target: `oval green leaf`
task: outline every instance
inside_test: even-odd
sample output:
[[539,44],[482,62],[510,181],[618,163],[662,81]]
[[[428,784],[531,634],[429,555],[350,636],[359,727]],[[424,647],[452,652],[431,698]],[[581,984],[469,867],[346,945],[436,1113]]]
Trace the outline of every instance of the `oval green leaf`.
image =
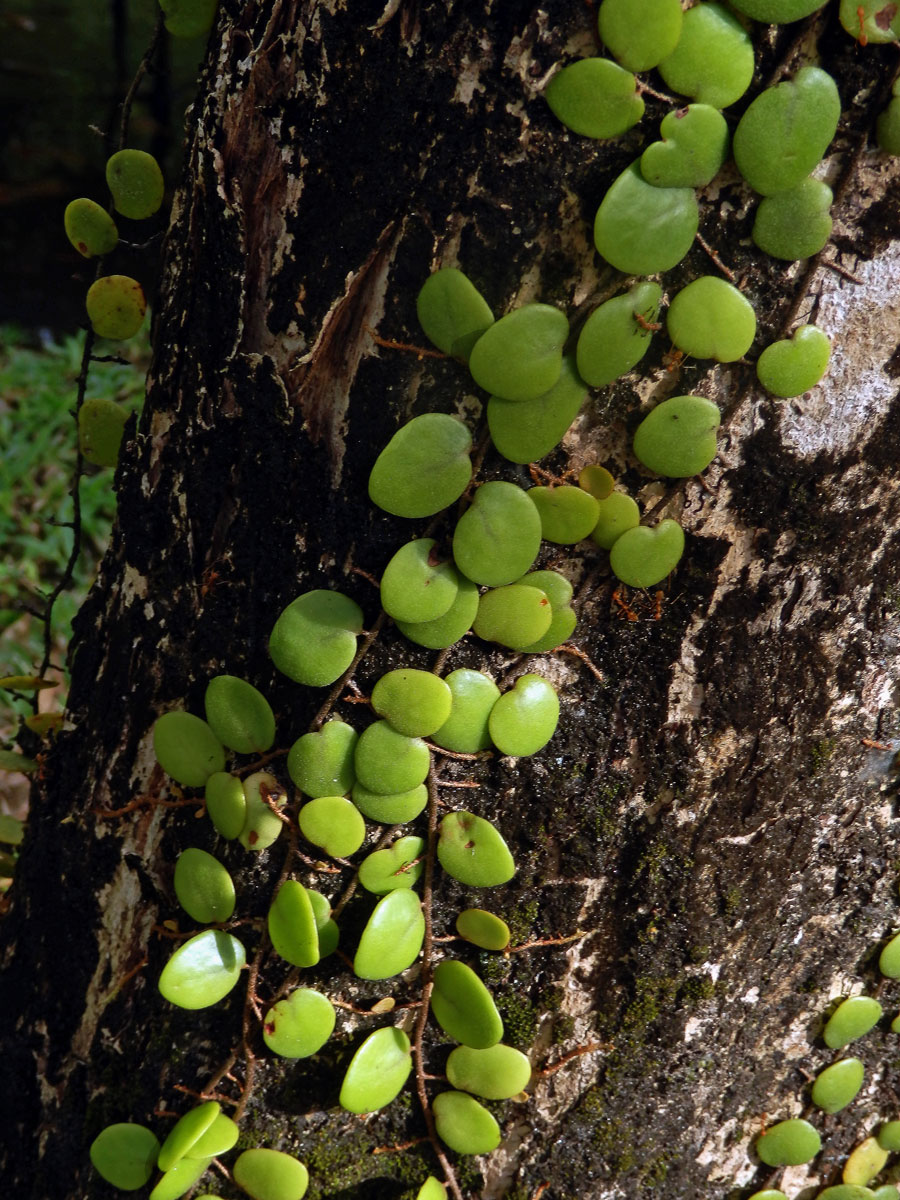
[[472,474],[470,458],[471,437],[465,425],[454,417],[430,412],[414,418],[399,429],[378,457],[371,472],[368,488],[371,502],[393,515],[410,518],[418,518],[433,515],[456,501],[468,485]]
[[717,452],[717,432],[721,418],[717,404],[701,396],[686,395],[672,397],[662,402],[645,417],[635,432],[633,448],[636,457],[648,469],[658,474],[676,478],[688,477],[700,473],[711,463]]
[[153,743],[155,756],[163,770],[183,786],[197,788],[205,786],[211,774],[224,771],[225,759],[223,747],[207,723],[199,718],[183,711],[174,711],[163,714],[156,720],[153,730]]
[[327,1041],[333,1031],[336,1021],[336,1011],[328,998],[315,990],[304,988],[297,988],[287,998],[279,1001],[266,1012],[263,1024],[263,1037],[267,1045],[274,1053],[286,1058],[304,1058],[315,1054]]
[[532,303],[514,310],[493,324],[474,345],[469,361],[469,368],[476,383],[490,393],[508,401],[529,401],[545,393],[558,381],[562,367],[562,349],[569,332],[568,320],[560,310],[544,304]]
[[457,523],[453,538],[453,555],[459,570],[469,579],[484,586],[495,587],[513,582],[528,571],[538,554],[541,540],[541,524],[539,515],[523,489],[505,481],[492,481],[481,486],[476,493],[473,502]]
[[655,274],[669,269],[681,261],[691,247],[699,225],[699,211],[693,190],[686,188],[658,188],[644,181],[638,162],[632,164],[612,183],[598,209],[594,225],[594,242],[599,253],[615,268],[627,274]]
[[387,979],[406,970],[417,958],[422,946],[425,930],[425,921],[419,898],[412,890],[402,888],[390,891],[376,905],[363,931],[354,960],[354,973],[361,978],[371,980]]
[[199,1009],[213,1005],[226,996],[236,984],[245,963],[245,949],[235,936],[219,931],[208,930],[188,940],[175,951],[164,967],[159,980],[159,991],[166,1000],[185,1009]]
[[139,1124],[129,1123],[118,1123],[106,1127],[93,1141],[90,1148],[90,1161],[103,1179],[121,1190],[132,1191],[143,1187],[149,1180],[155,1167],[161,1144],[151,1130]]
[[490,1100],[508,1099],[521,1093],[527,1086],[531,1077],[531,1065],[527,1057],[515,1048],[499,1043],[484,1049],[476,1049],[463,1045],[452,1051],[448,1059],[446,1070],[448,1079],[452,1086],[460,1091],[466,1091]]
[[189,847],[182,852],[177,859],[174,874],[174,889],[180,905],[194,920],[204,924],[228,921],[233,914],[235,905],[235,892],[233,880],[225,867],[215,857],[199,848]]
[[467,811],[457,811],[446,815],[441,822],[437,856],[443,868],[454,878],[467,885],[478,887],[496,886],[508,882],[515,874],[515,865],[511,854],[502,836],[490,822]]
[[261,754],[271,748],[275,737],[275,718],[268,700],[252,685],[237,677],[225,674],[217,676],[210,680],[205,693],[204,702],[207,722],[221,742],[230,749],[241,754]]
[[251,1149],[243,1152],[236,1161],[233,1168],[235,1182],[255,1200],[301,1200],[308,1188],[308,1172],[304,1164],[292,1156],[283,1152],[269,1149]]
[[340,720],[328,721],[319,731],[302,735],[291,747],[287,760],[288,773],[298,789],[311,798],[332,795],[346,795],[355,783],[354,757],[358,736],[351,726]]
[[432,1103],[437,1134],[451,1149],[461,1154],[488,1154],[499,1146],[501,1138],[499,1125],[490,1112],[470,1095],[456,1091],[439,1093]]
[[496,703],[489,718],[489,729],[493,742],[503,754],[515,756],[528,756],[536,753],[546,745],[555,731],[559,717],[559,699],[553,687],[539,674],[526,674],[517,680],[513,689],[504,694]]
[[308,686],[326,686],[336,681],[350,665],[356,652],[357,635],[363,628],[363,610],[352,600],[340,592],[318,589],[303,594],[286,607],[277,619],[269,640],[269,652],[276,667],[291,679]]
[[376,1030],[367,1037],[354,1054],[344,1078],[338,1103],[348,1111],[359,1114],[376,1111],[390,1103],[402,1089],[412,1069],[409,1038],[400,1029],[389,1027]]

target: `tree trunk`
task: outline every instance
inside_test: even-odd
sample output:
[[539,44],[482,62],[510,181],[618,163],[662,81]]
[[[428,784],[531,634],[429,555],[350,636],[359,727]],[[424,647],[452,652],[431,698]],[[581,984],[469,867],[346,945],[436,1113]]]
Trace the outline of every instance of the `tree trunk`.
[[[191,926],[172,893],[173,862],[187,844],[215,851],[236,878],[239,917],[264,917],[284,859],[280,843],[257,856],[222,842],[191,807],[136,806],[117,819],[102,815],[144,795],[168,796],[150,742],[154,718],[172,707],[201,713],[207,680],[222,671],[249,679],[273,702],[283,749],[311,725],[324,693],[290,683],[269,662],[266,639],[281,608],[307,588],[340,588],[361,603],[370,630],[380,609],[371,576],[422,526],[378,512],[366,496],[371,463],[401,422],[422,411],[457,412],[480,431],[483,403],[460,364],[385,346],[373,337],[423,345],[414,307],[418,287],[437,265],[460,265],[498,313],[532,299],[559,306],[575,320],[622,283],[591,249],[590,222],[606,187],[651,138],[669,105],[648,95],[645,121],[618,140],[595,143],[564,130],[540,93],[554,63],[596,51],[593,12],[580,5],[478,4],[362,4],[224,0],[187,128],[188,148],[167,242],[146,405],[117,469],[118,519],[98,581],[77,621],[67,725],[45,756],[5,929],[3,1179],[16,1198],[107,1196],[86,1151],[105,1124],[137,1120],[164,1134],[212,1077],[234,1047],[239,1060],[217,1091],[246,1100],[242,1144],[283,1147],[309,1164],[311,1197],[401,1197],[441,1170],[428,1143],[374,1155],[427,1133],[413,1091],[367,1119],[336,1107],[342,1071],[364,1032],[395,1019],[341,1010],[335,1035],[318,1057],[292,1062],[265,1053],[254,1017],[246,1041],[259,1056],[251,1090],[242,1051],[243,987],[201,1014],[172,1008],[155,986],[173,945],[162,922]],[[594,394],[548,469],[603,462],[655,513],[681,517],[689,548],[666,590],[617,597],[606,555],[588,543],[544,552],[577,585],[577,645],[603,675],[568,653],[523,660],[469,637],[452,650],[445,669],[472,665],[503,679],[538,669],[559,687],[563,714],[553,741],[537,757],[445,765],[444,777],[481,784],[462,804],[493,819],[509,841],[518,871],[509,885],[479,894],[436,876],[435,932],[448,935],[460,908],[481,904],[507,917],[515,944],[570,939],[502,955],[447,948],[473,964],[494,992],[510,1043],[528,1051],[536,1071],[528,1099],[493,1105],[505,1138],[492,1156],[454,1159],[462,1195],[560,1200],[665,1194],[687,1200],[764,1186],[753,1143],[765,1121],[802,1112],[807,1078],[833,1058],[820,1041],[824,1014],[835,996],[878,987],[875,946],[897,923],[891,755],[897,739],[899,332],[898,163],[868,146],[875,115],[888,101],[894,46],[857,46],[829,8],[799,25],[755,28],[758,88],[816,55],[837,80],[845,111],[827,165],[835,196],[835,235],[820,257],[794,265],[767,258],[748,241],[755,204],[731,167],[703,192],[701,232],[757,308],[757,351],[807,318],[833,337],[832,363],[824,383],[796,401],[776,402],[758,387],[753,365],[688,361],[667,370],[661,333],[637,374]],[[716,399],[724,413],[719,455],[701,481],[650,481],[630,454],[630,436],[650,400],[696,391]],[[866,1061],[866,1090],[844,1113],[814,1117],[830,1153],[788,1173],[784,1190],[832,1180],[851,1147],[896,1110],[897,1065],[890,1032],[876,1030],[850,1051]],[[308,975],[316,986],[365,1010],[386,994],[409,1004],[421,993],[417,978],[367,984],[328,962]],[[431,667],[434,658],[384,627],[354,675],[362,692],[397,664]],[[716,266],[699,243],[662,281],[669,294]],[[351,953],[372,901],[356,894],[341,914],[342,946]],[[337,899],[353,876],[311,866],[297,876]],[[489,448],[480,479],[530,480]],[[447,1047],[428,1029],[425,1066],[441,1075]],[[263,1006],[284,978],[270,959],[257,984]],[[899,1001],[892,983],[881,996],[888,1013]],[[339,701],[336,711],[358,723],[360,710]]]

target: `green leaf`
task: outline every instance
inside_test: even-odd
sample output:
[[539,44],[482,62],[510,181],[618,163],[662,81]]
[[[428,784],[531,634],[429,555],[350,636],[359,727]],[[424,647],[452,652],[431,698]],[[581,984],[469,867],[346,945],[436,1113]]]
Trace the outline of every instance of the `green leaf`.
[[121,275],[107,275],[96,280],[88,290],[85,301],[88,318],[95,333],[99,337],[117,340],[125,340],[135,335],[141,327],[146,313],[146,298],[140,284],[133,278]]
[[432,740],[439,746],[459,752],[474,753],[492,746],[488,729],[489,712],[500,695],[500,691],[495,682],[483,673],[467,668],[460,668],[447,675],[445,681],[450,689],[452,697],[451,711],[447,720],[434,734]]
[[616,137],[637,123],[644,113],[644,101],[638,91],[635,76],[608,59],[593,57],[575,62],[563,68],[552,78],[545,91],[547,101],[552,111],[565,126],[575,132],[597,140]]
[[452,1051],[447,1061],[446,1069],[449,1082],[457,1090],[470,1092],[489,1100],[507,1099],[517,1095],[525,1089],[531,1077],[531,1064],[526,1056],[512,1047],[498,1043],[490,1047],[479,1050],[463,1045]]
[[174,874],[174,889],[179,902],[190,917],[201,923],[225,922],[232,916],[235,905],[235,892],[233,880],[225,867],[213,856],[199,848],[189,847],[182,852],[177,859]]
[[728,158],[730,141],[727,123],[720,112],[709,105],[692,104],[668,113],[663,119],[660,129],[662,140],[651,144],[643,152],[640,162],[642,175],[649,183],[659,187],[703,187],[709,184]]
[[174,38],[188,38],[200,36],[209,31],[214,21],[218,6],[218,0],[158,0],[165,19],[164,23],[167,30]]
[[721,418],[717,405],[704,397],[691,395],[672,397],[658,405],[644,419],[636,430],[633,445],[635,455],[644,466],[655,473],[675,478],[684,478],[700,473],[711,463],[717,452],[717,432]]
[[431,1004],[432,1013],[444,1032],[464,1045],[479,1049],[490,1047],[499,1042],[503,1034],[503,1022],[490,993],[476,973],[464,963],[453,959],[447,959],[438,964],[434,971]]
[[844,1000],[831,1015],[823,1030],[823,1038],[827,1046],[832,1049],[839,1049],[872,1029],[882,1016],[883,1010],[879,1002],[872,997],[857,995]]
[[229,841],[237,838],[243,830],[247,811],[247,803],[242,783],[238,777],[226,772],[214,772],[207,780],[205,790],[205,801],[208,814],[217,832]]
[[456,268],[444,268],[432,273],[422,287],[417,298],[417,315],[424,332],[431,342],[448,355],[467,361],[473,345],[494,320],[493,314],[487,303],[465,274]]
[[413,888],[424,870],[425,841],[418,836],[404,836],[387,847],[372,852],[364,859],[359,868],[359,881],[364,888],[376,894],[383,894],[399,888]]
[[430,753],[426,744],[419,738],[413,738],[399,733],[385,720],[380,720],[366,728],[360,737],[356,747],[354,759],[358,783],[363,787],[379,794],[391,794],[409,791],[424,781],[430,766]]
[[[469,908],[460,913],[455,921],[457,933],[466,940],[484,949],[498,951],[503,950],[508,946],[510,939],[510,931],[506,922],[494,914],[479,908]],[[459,1083],[454,1083],[454,1087],[459,1087]]]
[[513,484],[502,481],[484,483],[476,493],[471,506],[458,521],[453,538],[453,554],[457,565],[465,576],[476,583],[491,587],[512,583],[530,569],[540,549],[541,535],[540,517],[524,490]]
[[221,1106],[217,1101],[211,1100],[194,1108],[180,1118],[167,1137],[159,1152],[158,1161],[159,1169],[165,1172],[169,1170],[186,1154],[211,1126],[221,1111]]
[[204,1173],[209,1165],[210,1159],[201,1159],[185,1158],[180,1160],[165,1173],[150,1192],[149,1200],[176,1200],[190,1190],[193,1185]]
[[829,1114],[838,1112],[853,1100],[862,1086],[864,1074],[864,1064],[858,1058],[849,1058],[836,1062],[819,1073],[812,1086],[811,1097],[814,1104]]
[[386,1106],[396,1097],[404,1085],[412,1069],[409,1038],[400,1029],[389,1027],[376,1030],[367,1037],[354,1054],[344,1078],[338,1101],[345,1110],[359,1114],[376,1111]]
[[791,397],[799,395],[811,388],[821,379],[827,369],[831,346],[828,336],[815,326],[804,325],[797,328],[791,338],[772,343],[763,350],[757,362],[757,375],[761,384],[772,394],[781,397]]
[[78,414],[78,431],[80,452],[87,462],[100,467],[113,467],[117,465],[119,450],[129,412],[116,402],[102,398],[89,398],[83,402]]
[[559,309],[543,304],[531,303],[514,310],[493,324],[475,344],[470,355],[469,368],[476,383],[490,393],[508,401],[529,401],[545,393],[558,381],[562,367],[562,350],[569,333],[568,319]]
[[598,15],[599,35],[612,55],[631,71],[642,72],[654,67],[674,50],[681,35],[683,14],[679,0],[602,0]]
[[477,887],[496,886],[508,882],[515,874],[515,864],[506,843],[496,828],[486,820],[466,811],[457,811],[446,815],[441,822],[437,856],[443,868],[454,878],[467,885]]
[[574,420],[587,395],[585,383],[576,370],[574,355],[563,355],[561,372],[555,384],[545,392],[529,401],[509,401],[496,396],[490,396],[487,408],[487,417],[490,434],[498,452],[509,461],[521,464],[533,462],[547,455],[560,442]]
[[377,903],[363,931],[353,964],[355,974],[362,979],[377,980],[389,978],[407,969],[417,958],[422,946],[425,932],[425,921],[419,897],[412,891],[403,888],[390,891]]
[[263,1037],[267,1045],[272,1051],[285,1058],[305,1058],[317,1053],[330,1037],[336,1022],[336,1012],[329,999],[317,991],[306,988],[297,988],[289,996],[273,1005],[265,1015],[263,1026]]
[[291,747],[287,760],[287,767],[290,777],[298,788],[309,797],[348,794],[355,781],[354,756],[358,738],[356,731],[348,724],[339,720],[330,720],[318,731],[302,735]]
[[210,680],[205,693],[204,702],[207,722],[221,742],[230,749],[241,754],[261,754],[271,748],[275,737],[275,718],[269,702],[254,686],[233,675],[219,675]]
[[244,946],[234,936],[218,931],[208,930],[188,940],[175,951],[163,969],[158,986],[163,997],[177,1006],[188,1009],[199,1009],[215,1004],[230,992],[237,982],[245,962]]
[[308,1171],[304,1164],[292,1156],[280,1151],[268,1149],[251,1149],[243,1152],[235,1162],[233,1170],[235,1182],[255,1200],[301,1200],[308,1187]]
[[336,681],[350,665],[356,653],[357,637],[363,626],[362,609],[343,593],[321,589],[316,589],[305,593],[289,604],[278,617],[269,639],[269,652],[276,667],[291,679],[307,686],[326,686]]
[[499,1146],[501,1138],[499,1126],[489,1111],[471,1096],[464,1093],[452,1091],[440,1093],[432,1102],[437,1134],[450,1148],[461,1154],[488,1154]]
[[742,96],[752,82],[754,67],[753,41],[741,23],[721,5],[714,3],[700,3],[685,13],[680,38],[673,52],[658,64],[659,71],[669,88],[718,109],[728,107]]
[[444,559],[436,549],[436,541],[430,537],[409,542],[393,555],[382,576],[380,589],[382,606],[389,616],[399,621],[416,622],[437,620],[448,612],[458,593],[460,576],[452,561]]
[[507,692],[496,702],[489,719],[489,729],[493,742],[503,754],[517,756],[531,756],[544,747],[555,731],[559,717],[559,700],[553,687],[539,674],[525,674],[517,680],[513,689]]
[[287,962],[300,967],[309,967],[318,963],[320,955],[318,929],[311,898],[306,889],[297,881],[288,879],[281,885],[270,907],[267,920],[269,935],[276,953]]
[[396,731],[408,737],[425,737],[434,733],[447,719],[451,711],[452,695],[446,683],[431,672],[408,668],[399,668],[385,674],[376,683],[371,695],[371,702],[375,712],[387,720]]
[[360,813],[351,801],[341,796],[327,796],[310,800],[302,806],[298,814],[298,823],[303,836],[314,845],[320,847],[332,857],[343,858],[354,854],[360,847],[365,839],[365,823]]
[[674,296],[667,314],[667,330],[673,343],[686,354],[698,358],[712,358],[721,362],[730,362],[741,358],[749,348],[756,333],[756,317],[753,308],[739,290],[725,280],[712,276],[702,276],[689,284]]
[[470,458],[471,437],[466,426],[454,417],[437,413],[429,413],[414,418],[399,429],[378,457],[370,475],[368,489],[371,502],[393,515],[410,518],[431,516],[455,502],[468,486],[472,473]]
[[[587,319],[579,335],[576,352],[578,372],[585,382],[596,387],[606,386],[629,371],[639,363],[649,347],[652,331],[651,327],[657,320],[662,291],[659,284],[645,282],[636,285],[626,293],[606,301],[593,311]],[[639,314],[643,324],[636,320]]]
[[164,193],[164,181],[159,165],[153,156],[143,151],[132,149],[123,149],[113,154],[108,160],[106,166],[106,179],[117,211],[128,218],[138,220],[148,218],[160,208]]
[[205,786],[211,774],[224,771],[225,759],[223,747],[207,723],[196,716],[183,711],[174,711],[163,714],[156,720],[153,730],[153,746],[157,760],[165,772],[183,786],[197,788]]
[[699,224],[699,211],[693,190],[686,188],[658,188],[646,182],[641,173],[639,163],[635,162],[623,171],[606,192],[595,217],[594,238],[596,249],[615,268],[627,274],[654,274],[673,268],[691,248]]
[[120,1123],[108,1126],[95,1138],[90,1148],[90,1158],[94,1167],[105,1180],[121,1190],[130,1191],[139,1189],[147,1183],[152,1175],[160,1148],[160,1143],[150,1129],[139,1124]]
[[662,582],[675,568],[683,555],[684,547],[684,533],[679,523],[671,519],[664,519],[655,528],[639,527],[626,531],[615,541],[610,552],[610,565],[617,578],[629,587],[648,588]]
[[77,198],[67,205],[64,215],[64,224],[66,235],[73,246],[84,257],[102,256],[111,252],[118,243],[118,233],[115,223],[109,213],[94,201],[86,198]]
[[280,835],[283,826],[281,821],[263,797],[267,797],[280,808],[284,806],[287,798],[284,790],[272,774],[266,772],[255,772],[244,781],[243,786],[246,807],[243,825],[239,835],[240,843],[248,850],[261,851],[272,845]]
[[355,784],[352,791],[353,802],[363,815],[371,820],[385,824],[402,824],[413,820],[420,815],[427,805],[428,795],[427,787],[422,783],[410,789],[395,793],[384,794],[371,791],[360,784]]
[[795,1118],[778,1122],[766,1131],[757,1141],[756,1150],[763,1162],[770,1166],[798,1165],[808,1162],[818,1154],[821,1147],[821,1139],[816,1129],[807,1121]]
[[776,258],[787,260],[805,259],[821,251],[831,235],[832,223],[830,208],[833,198],[831,190],[822,180],[808,178],[792,190],[778,193],[763,199],[759,206],[751,233],[754,243],[766,253]]

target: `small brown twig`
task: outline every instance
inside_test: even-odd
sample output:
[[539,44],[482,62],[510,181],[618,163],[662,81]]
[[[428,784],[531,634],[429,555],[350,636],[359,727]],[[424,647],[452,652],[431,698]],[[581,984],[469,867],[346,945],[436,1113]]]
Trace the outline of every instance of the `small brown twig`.
[[735,273],[725,264],[718,253],[703,237],[698,231],[694,237],[698,243],[707,254],[713,262],[732,284],[735,284],[737,280]]
[[430,357],[444,359],[448,357],[444,352],[431,348],[426,348],[381,337],[370,325],[363,326],[377,345],[389,349],[414,353],[420,360],[425,357]]
[[537,1071],[541,1077],[547,1077],[553,1074],[569,1062],[578,1057],[601,1050],[610,1051],[614,1048],[610,1043],[597,1042],[587,1044],[565,1054],[555,1063]]

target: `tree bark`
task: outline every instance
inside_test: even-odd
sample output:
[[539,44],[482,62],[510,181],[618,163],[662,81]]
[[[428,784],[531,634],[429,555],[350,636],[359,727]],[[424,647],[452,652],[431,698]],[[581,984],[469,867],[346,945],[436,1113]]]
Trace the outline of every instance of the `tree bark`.
[[[754,304],[760,326],[753,354],[807,318],[833,337],[832,363],[823,384],[796,401],[775,402],[759,388],[752,364],[665,363],[659,334],[640,370],[592,397],[548,467],[559,472],[602,461],[657,515],[681,518],[689,549],[667,588],[618,603],[605,554],[585,544],[544,554],[577,584],[577,644],[603,675],[569,654],[522,660],[469,638],[453,650],[446,667],[473,666],[505,679],[537,668],[560,688],[559,732],[536,758],[448,765],[446,776],[481,784],[465,801],[504,831],[518,865],[514,882],[479,896],[440,877],[433,906],[436,931],[450,934],[458,910],[477,903],[506,915],[516,943],[572,938],[506,955],[468,956],[495,994],[510,1042],[528,1052],[537,1071],[528,1100],[494,1106],[505,1135],[500,1151],[455,1164],[465,1196],[559,1199],[721,1196],[769,1178],[751,1147],[765,1120],[801,1113],[807,1077],[832,1060],[819,1035],[834,997],[879,986],[874,947],[897,923],[892,755],[897,743],[899,326],[898,165],[869,143],[895,68],[894,46],[857,46],[829,8],[797,25],[755,28],[758,88],[816,56],[837,81],[845,111],[826,166],[835,194],[835,235],[820,257],[794,265],[768,259],[748,242],[755,202],[731,167],[703,192],[701,232]],[[597,51],[591,10],[560,3],[398,4],[225,1],[206,56],[167,240],[146,403],[117,468],[118,517],[109,552],[77,626],[66,727],[44,757],[4,935],[3,1177],[15,1197],[108,1196],[86,1153],[103,1126],[128,1119],[168,1130],[163,1113],[184,1112],[242,1038],[243,988],[202,1014],[172,1009],[155,986],[172,946],[162,922],[190,926],[172,894],[173,861],[187,844],[214,850],[236,878],[240,917],[264,917],[284,857],[280,846],[251,858],[184,807],[138,806],[117,819],[102,815],[146,794],[167,795],[151,749],[152,722],[171,707],[200,713],[207,680],[222,671],[248,678],[272,700],[284,749],[311,725],[323,696],[280,677],[267,656],[267,637],[280,610],[305,589],[331,586],[355,597],[373,627],[379,596],[359,571],[379,577],[391,553],[422,528],[373,509],[365,487],[376,453],[411,414],[455,411],[480,431],[483,403],[460,364],[383,346],[372,336],[421,345],[414,297],[437,265],[460,265],[499,313],[532,299],[560,306],[574,322],[622,283],[591,249],[590,222],[606,187],[649,140],[669,105],[648,95],[644,122],[617,141],[592,143],[560,127],[540,93],[554,63]],[[405,1098],[363,1120],[336,1107],[340,1078],[361,1034],[386,1021],[341,1010],[335,1038],[312,1060],[276,1061],[251,1034],[259,1059],[242,1126],[246,1144],[280,1146],[308,1162],[311,1198],[408,1196],[437,1164],[427,1144],[375,1155],[426,1133],[421,1110]],[[630,435],[651,401],[694,391],[715,398],[724,412],[719,455],[701,481],[651,481],[630,455]],[[789,1171],[784,1190],[826,1181],[859,1138],[896,1113],[897,1067],[891,1032],[876,1030],[851,1050],[866,1061],[866,1090],[843,1114],[814,1118],[832,1155]],[[415,1000],[416,979],[366,985],[339,964],[312,972],[313,983],[364,1009],[385,995]],[[364,693],[386,668],[434,661],[384,628],[354,676]],[[668,293],[717,268],[700,244],[662,280]],[[372,905],[357,894],[342,913],[342,946],[352,947]],[[300,880],[339,896],[353,874],[302,869]],[[480,477],[530,481],[488,448]],[[429,1032],[426,1067],[441,1075],[447,1049]],[[236,1100],[248,1076],[240,1058],[224,1089]],[[270,962],[258,985],[263,1003],[282,979]],[[894,983],[880,994],[887,1013],[898,1005]]]

